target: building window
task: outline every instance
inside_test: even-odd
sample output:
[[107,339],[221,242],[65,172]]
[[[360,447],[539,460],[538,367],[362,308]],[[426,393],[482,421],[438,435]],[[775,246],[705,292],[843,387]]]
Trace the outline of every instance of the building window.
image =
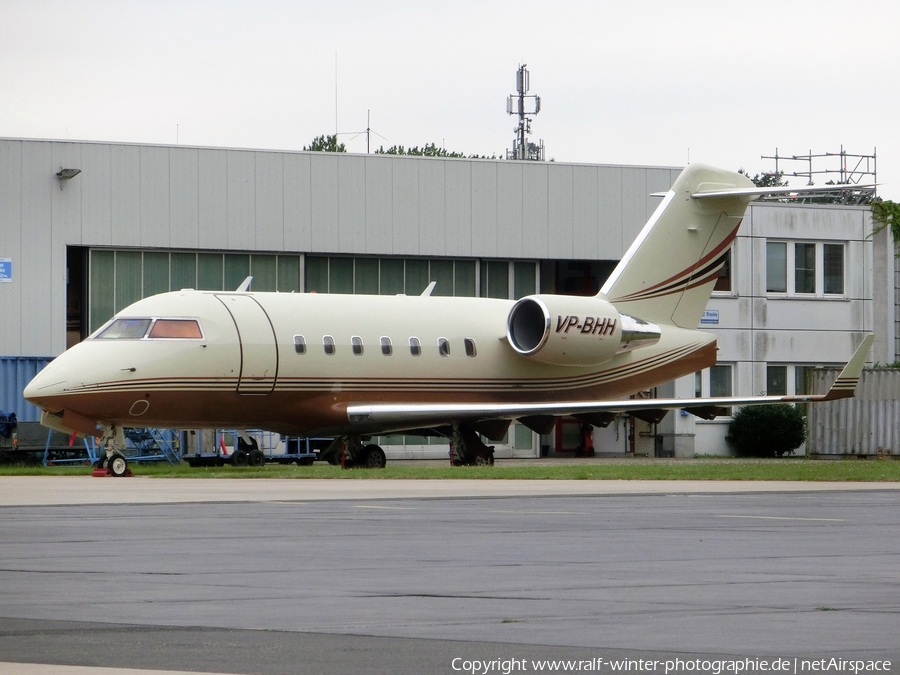
[[464,342],[465,346],[466,355],[470,357],[476,356],[476,347],[474,339],[470,338],[465,338]]
[[798,294],[815,294],[816,290],[816,245],[813,243],[795,243],[794,248],[794,292]]
[[304,336],[300,335],[295,335],[293,339],[294,346],[296,354],[306,354],[306,344]]
[[410,337],[409,342],[410,352],[412,356],[420,356],[421,352],[421,347],[420,340],[416,337]]
[[766,370],[766,394],[770,396],[782,396],[787,395],[787,366],[783,365],[776,365],[768,364]]
[[724,263],[720,271],[713,290],[717,292],[721,292],[730,293],[732,290],[732,249],[729,249],[726,253]]
[[804,365],[794,365],[794,380],[795,386],[794,393],[800,395],[808,394],[812,393],[812,375],[814,366]]
[[782,241],[766,241],[766,291],[770,293],[785,294],[789,296],[843,296],[845,291],[844,275],[845,263],[845,245],[841,243],[796,242],[791,246]]
[[709,391],[711,397],[727,397],[732,396],[732,366],[727,364],[718,364],[709,368]]
[[[695,392],[698,398],[715,397],[731,397],[733,390],[733,368],[731,364],[718,364],[695,374]],[[730,417],[732,408],[728,407],[724,415]]]
[[419,295],[433,281],[437,282],[431,295],[473,297],[476,293],[477,269],[475,260],[458,259],[394,258],[326,256],[310,256],[305,256],[305,290],[323,293],[342,293],[394,295],[399,294]]
[[823,244],[823,264],[824,286],[824,293],[834,295],[844,295],[844,244]]
[[439,338],[438,343],[439,351],[440,355],[445,357],[450,355],[450,344],[448,339],[444,338]]
[[323,342],[324,350],[327,355],[335,355],[335,342],[333,337],[329,335],[323,336]]
[[358,356],[363,354],[363,341],[361,337],[357,336],[351,336],[351,342],[352,350],[353,354]]
[[770,241],[766,243],[766,291],[772,293],[787,293],[787,249],[786,242],[772,242]]
[[382,336],[380,340],[382,354],[389,357],[392,353],[392,343],[390,337]]

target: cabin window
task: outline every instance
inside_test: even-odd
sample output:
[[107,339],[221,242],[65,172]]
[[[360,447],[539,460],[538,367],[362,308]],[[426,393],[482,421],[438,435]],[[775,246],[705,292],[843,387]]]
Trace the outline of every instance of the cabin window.
[[151,323],[151,319],[120,318],[114,321],[96,337],[100,339],[142,339]]
[[465,338],[464,342],[466,355],[469,357],[473,357],[476,356],[476,347],[474,339],[470,338]]
[[363,345],[363,341],[361,337],[357,336],[353,336],[351,339],[352,351],[354,355],[362,355],[364,350]]
[[335,342],[333,337],[329,335],[323,336],[323,342],[324,350],[327,355],[335,355]]
[[306,354],[306,344],[305,337],[301,335],[294,335],[293,340],[295,351],[298,354]]
[[441,356],[445,356],[445,357],[450,355],[450,347],[449,340],[445,338],[439,338],[438,341],[439,352]]
[[151,329],[148,337],[152,339],[201,339],[203,336],[198,321],[193,319],[157,319],[154,323]]
[[419,356],[421,353],[421,345],[419,339],[416,337],[410,337],[409,342],[410,352],[412,356]]
[[389,357],[392,353],[392,343],[390,337],[382,336],[380,340],[382,354]]

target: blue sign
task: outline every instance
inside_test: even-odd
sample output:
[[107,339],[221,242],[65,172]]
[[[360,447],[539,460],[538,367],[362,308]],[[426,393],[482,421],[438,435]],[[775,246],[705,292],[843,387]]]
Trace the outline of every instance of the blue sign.
[[12,282],[12,263],[11,259],[5,258],[0,258],[0,282]]
[[706,309],[701,317],[700,324],[703,325],[719,325],[719,310],[712,310]]

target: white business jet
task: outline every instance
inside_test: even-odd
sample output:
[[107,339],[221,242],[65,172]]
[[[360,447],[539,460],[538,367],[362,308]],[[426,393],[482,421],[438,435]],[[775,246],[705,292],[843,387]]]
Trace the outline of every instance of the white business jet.
[[549,433],[557,416],[573,416],[592,425],[606,425],[620,412],[658,421],[669,409],[684,409],[709,420],[729,406],[780,402],[819,401],[852,396],[875,336],[867,335],[826,395],[676,399],[630,399],[630,395],[716,364],[716,336],[696,330],[749,202],[764,194],[798,191],[792,188],[757,188],[742,175],[693,163],[683,171],[598,294],[592,297],[539,294],[513,300],[430,296],[431,287],[420,296],[380,296],[249,292],[247,282],[235,292],[184,290],[152,296],[129,305],[89,337],[54,360],[25,388],[24,396],[42,409],[44,425],[101,437],[107,467],[115,476],[126,473],[123,427],[266,429],[288,435],[329,436],[342,439],[346,461],[360,466],[384,467],[384,450],[362,440],[376,434],[433,433],[449,436],[456,463],[491,463],[492,451],[478,436],[501,440],[514,419],[540,433]]

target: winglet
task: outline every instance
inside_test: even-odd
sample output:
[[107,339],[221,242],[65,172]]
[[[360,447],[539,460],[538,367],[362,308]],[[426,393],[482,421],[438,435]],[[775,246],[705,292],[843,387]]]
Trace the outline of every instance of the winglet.
[[863,368],[875,339],[874,334],[868,334],[864,339],[851,358],[844,367],[827,393],[821,400],[833,400],[843,398],[853,397]]

